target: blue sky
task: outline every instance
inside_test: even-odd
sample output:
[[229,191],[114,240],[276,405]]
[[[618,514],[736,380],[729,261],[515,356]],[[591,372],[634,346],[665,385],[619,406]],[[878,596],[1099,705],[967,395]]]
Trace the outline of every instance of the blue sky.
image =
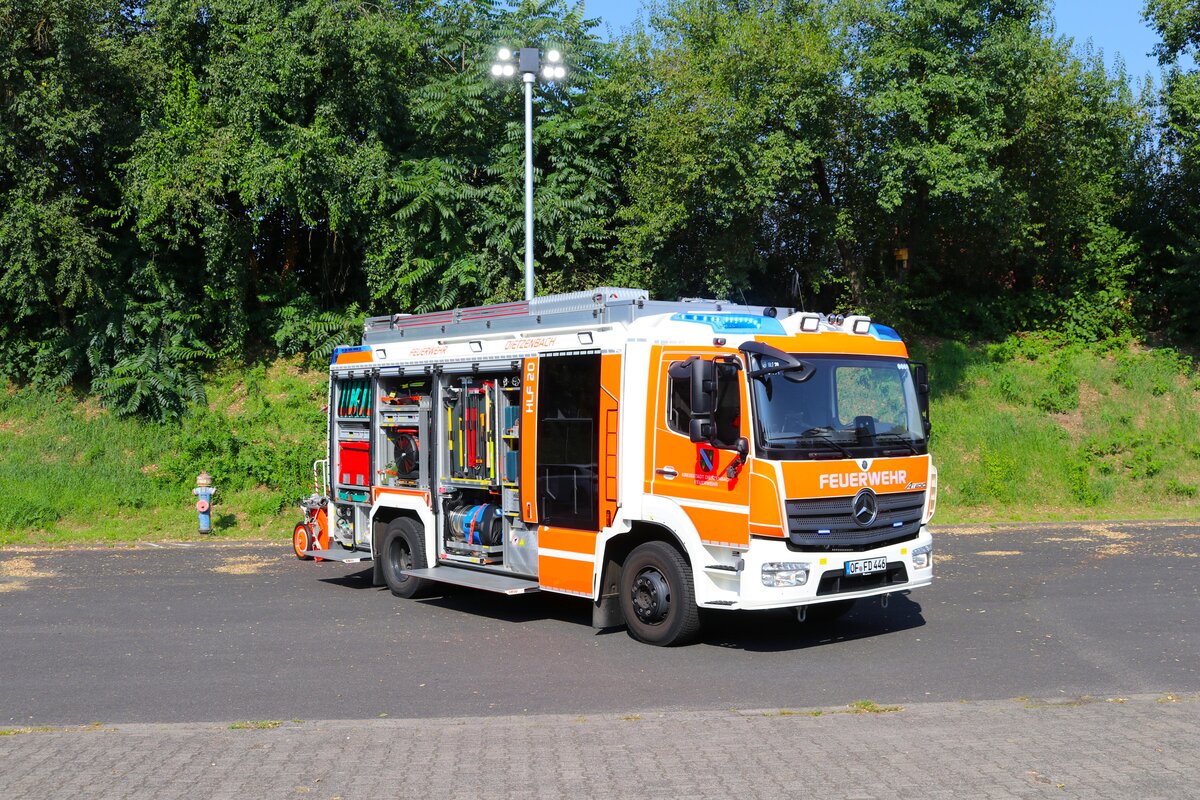
[[[1118,55],[1123,59],[1130,75],[1137,79],[1146,74],[1158,75],[1157,62],[1148,54],[1157,39],[1150,29],[1141,19],[1142,0],[1057,0],[1054,4],[1054,16],[1058,34],[1072,37],[1080,47],[1090,38],[1095,48],[1103,50],[1106,63],[1111,66]],[[586,16],[603,18],[616,34],[636,18],[642,5],[642,0],[585,0]]]

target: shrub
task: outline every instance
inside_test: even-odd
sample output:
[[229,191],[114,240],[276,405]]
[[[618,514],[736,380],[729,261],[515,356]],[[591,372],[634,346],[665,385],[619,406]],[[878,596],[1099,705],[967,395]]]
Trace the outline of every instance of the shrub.
[[1198,492],[1197,486],[1183,483],[1173,478],[1166,480],[1166,491],[1168,495],[1184,498],[1191,498],[1196,496]]

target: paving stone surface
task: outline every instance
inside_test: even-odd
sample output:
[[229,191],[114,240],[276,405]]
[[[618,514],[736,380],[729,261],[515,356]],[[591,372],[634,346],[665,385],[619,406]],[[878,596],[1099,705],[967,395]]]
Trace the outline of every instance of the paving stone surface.
[[725,710],[346,721],[280,721],[277,728],[231,727],[230,723],[122,724],[31,730],[0,736],[0,798],[341,798],[677,798],[771,798],[815,796],[853,800],[896,798],[1188,798],[1200,795],[1200,695],[1147,695],[919,704],[857,713],[852,708]]

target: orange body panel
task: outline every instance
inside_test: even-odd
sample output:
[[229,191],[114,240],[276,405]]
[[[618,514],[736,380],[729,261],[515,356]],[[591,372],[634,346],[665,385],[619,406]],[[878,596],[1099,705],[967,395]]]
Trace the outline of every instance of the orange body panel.
[[748,516],[746,512],[692,507],[684,507],[684,511],[695,526],[703,541],[715,544],[747,545],[749,541]]
[[774,467],[770,464],[754,459],[750,466],[750,501],[749,532],[753,535],[783,537],[786,533],[783,528],[781,506],[781,487],[776,479]]
[[538,579],[540,588],[588,596],[592,596],[593,562],[562,558],[538,554]]
[[618,430],[619,406],[621,394],[622,368],[622,356],[618,354],[605,354],[601,358],[600,431],[599,454],[600,521],[602,526],[610,526],[616,514],[618,498],[617,483],[619,435]]
[[388,494],[392,494],[416,497],[420,497],[426,505],[431,507],[431,497],[430,492],[426,490],[394,487],[373,487],[373,500],[378,500],[381,495]]
[[853,496],[864,487],[869,487],[878,494],[924,490],[928,481],[930,458],[926,455],[894,458],[824,461],[782,462],[786,498],[808,498]]
[[526,358],[523,363],[521,401],[520,430],[521,443],[520,458],[521,513],[523,522],[535,524],[538,518],[535,499],[536,485],[538,362],[537,358]]
[[904,343],[900,341],[882,341],[871,336],[846,333],[823,333],[819,334],[804,334],[797,336],[761,336],[756,338],[761,342],[789,353],[824,353],[885,356],[907,358],[909,354]]
[[337,359],[337,364],[373,363],[373,354],[369,351],[359,351],[357,352],[349,352],[340,354]]
[[[748,465],[744,464],[731,479],[725,472],[736,457],[736,451],[691,442],[687,435],[670,429],[667,423],[667,411],[669,383],[668,371],[672,362],[684,360],[693,355],[709,358],[727,351],[709,347],[654,347],[652,351],[648,404],[652,440],[647,450],[646,485],[650,493],[677,500],[696,525],[702,540],[719,543],[746,544],[749,540],[747,509],[749,501]],[[738,373],[742,408],[740,430],[741,436],[748,436],[749,404],[743,373]],[[727,509],[698,508],[687,501],[735,506]]]
[[596,546],[597,532],[543,526],[539,528],[538,545],[540,550],[557,550],[583,554],[594,556]]

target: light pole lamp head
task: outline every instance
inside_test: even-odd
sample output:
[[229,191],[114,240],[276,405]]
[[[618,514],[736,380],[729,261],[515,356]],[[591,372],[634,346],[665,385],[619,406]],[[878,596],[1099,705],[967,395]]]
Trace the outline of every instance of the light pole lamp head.
[[524,74],[530,73],[537,74],[540,64],[540,54],[538,48],[520,48],[518,58],[518,67],[520,72]]

